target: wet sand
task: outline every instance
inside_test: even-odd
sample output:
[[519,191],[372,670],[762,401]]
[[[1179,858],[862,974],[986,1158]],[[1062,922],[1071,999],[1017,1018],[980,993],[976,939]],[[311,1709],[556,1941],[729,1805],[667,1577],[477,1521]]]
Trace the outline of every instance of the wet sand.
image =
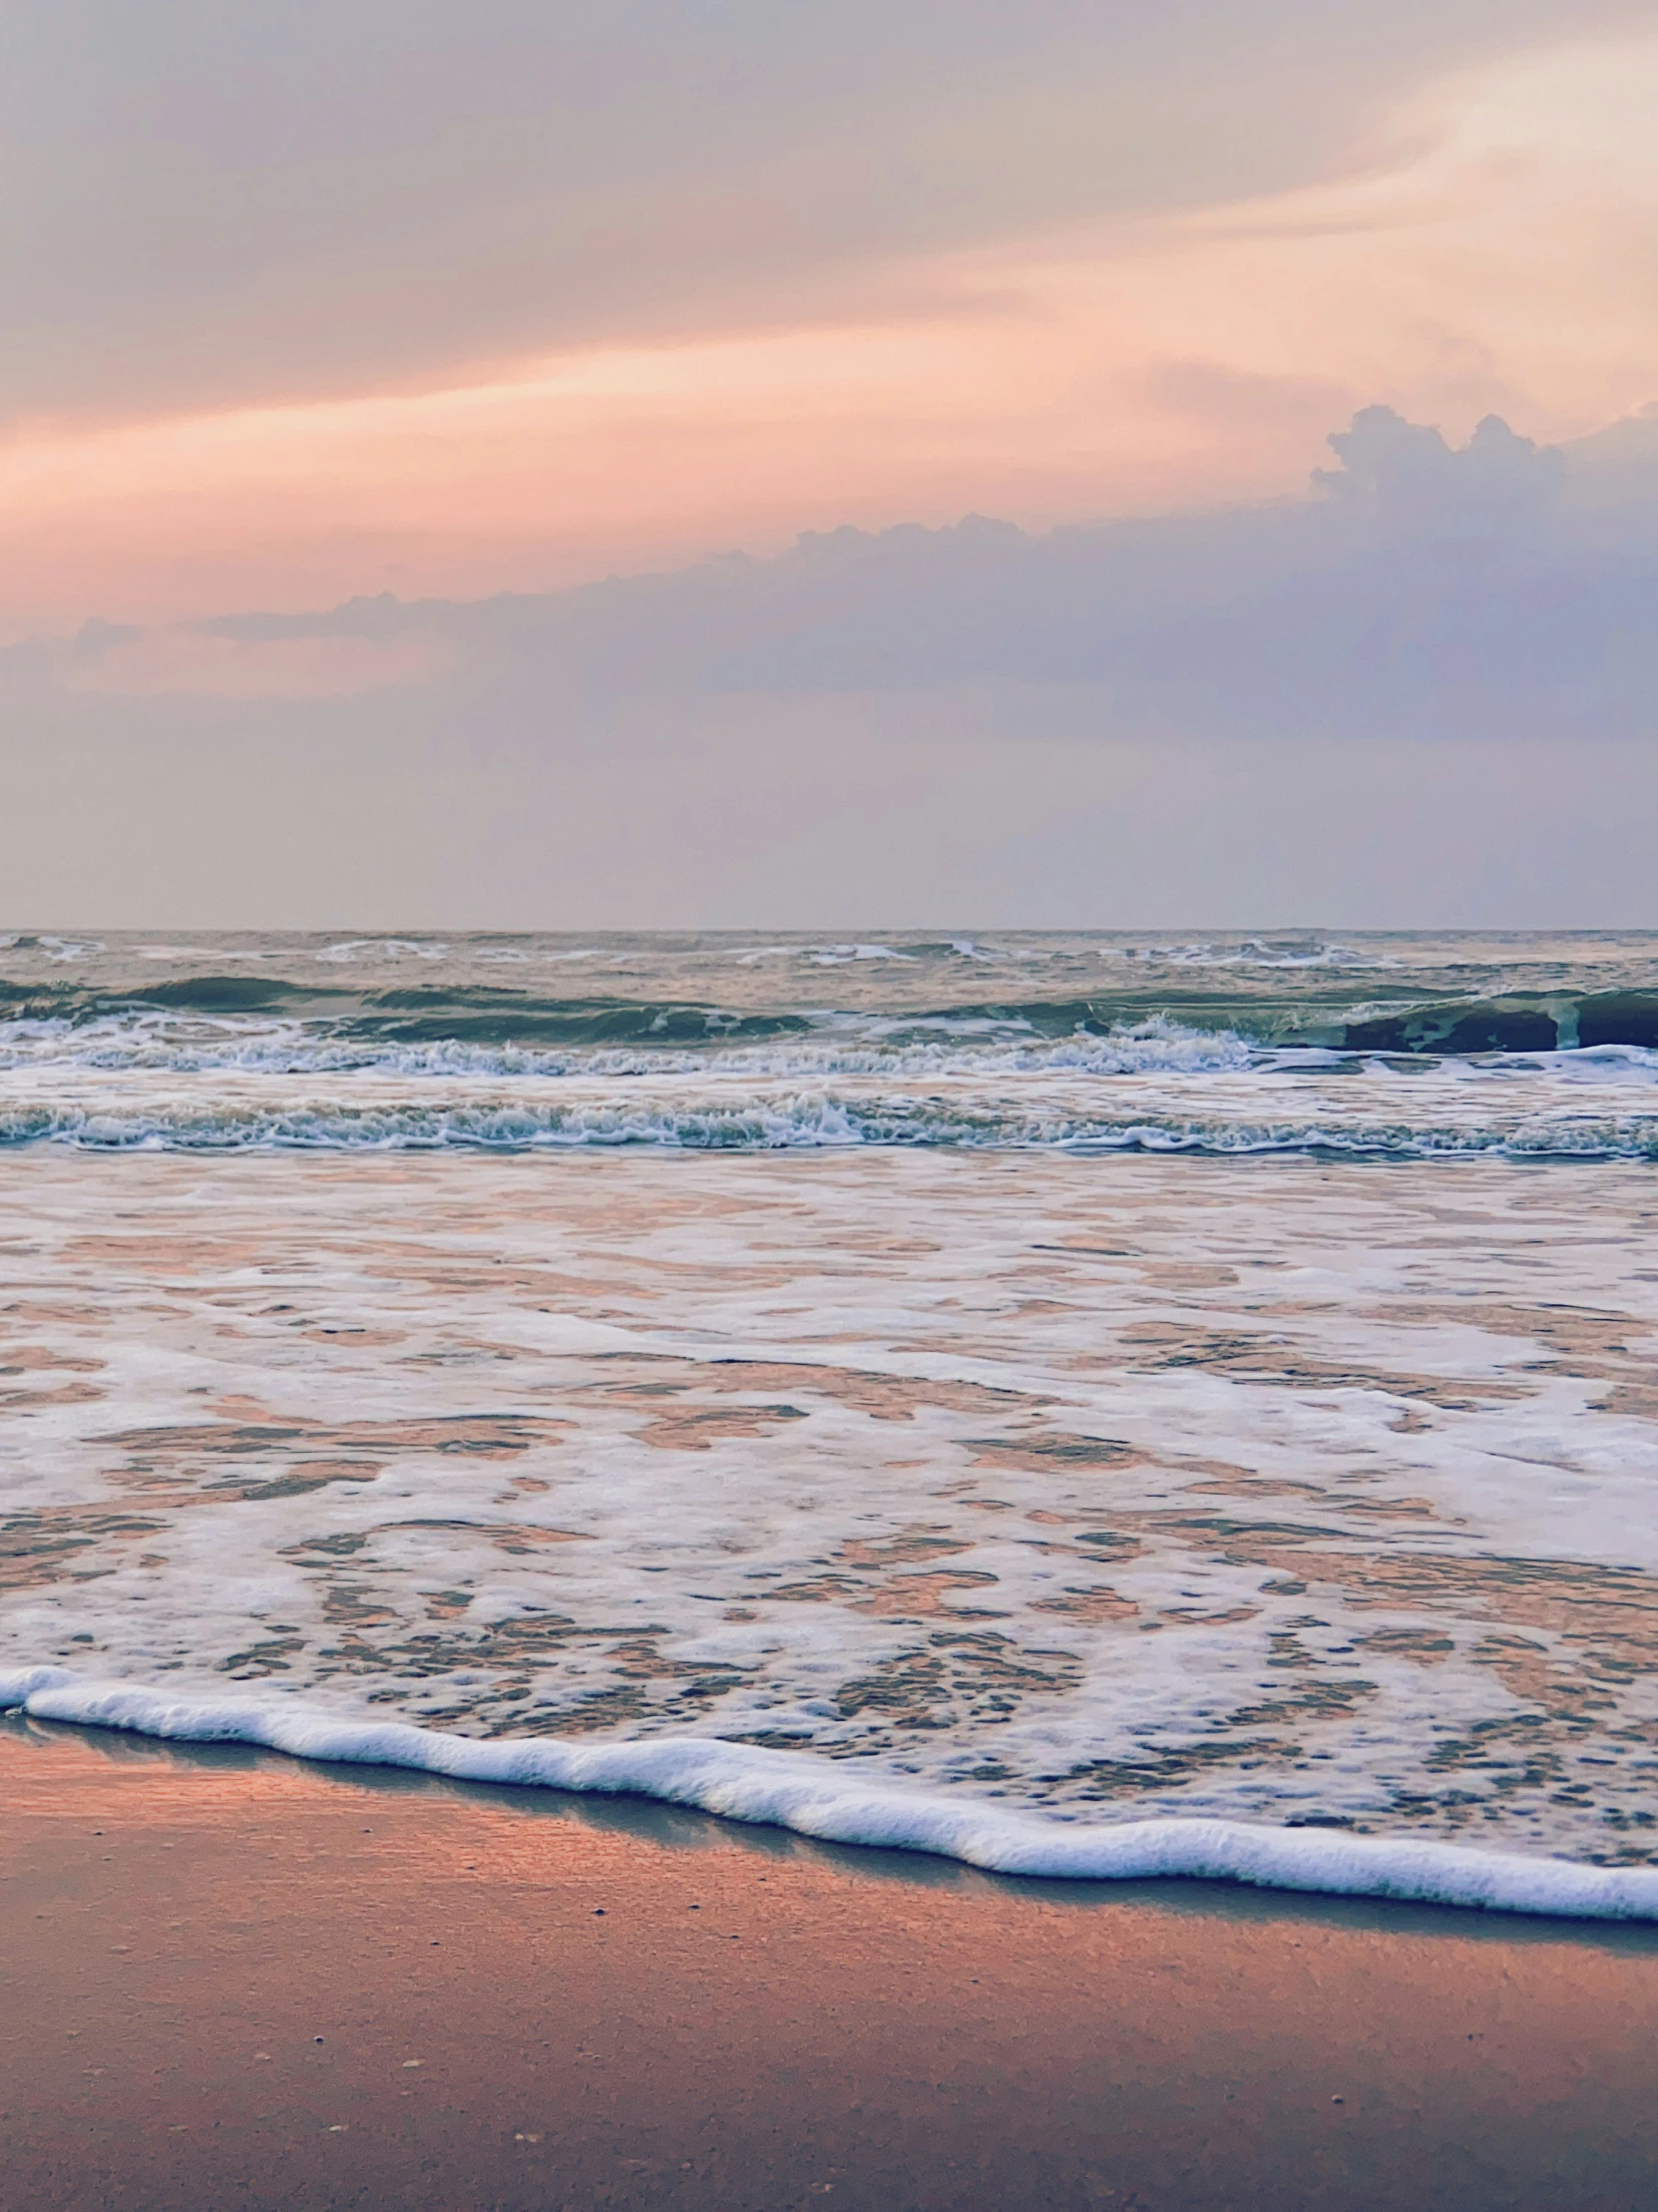
[[7,2212],[486,2212],[596,2206],[762,2212],[823,2201],[846,2212],[1108,2207],[1114,2212],[1620,2211],[1658,2202],[1658,1930],[1598,1929],[1171,1884],[1116,1889],[998,1881],[943,1862],[843,1851],[647,1805],[474,1788],[42,1727],[0,1722],[0,2199]]

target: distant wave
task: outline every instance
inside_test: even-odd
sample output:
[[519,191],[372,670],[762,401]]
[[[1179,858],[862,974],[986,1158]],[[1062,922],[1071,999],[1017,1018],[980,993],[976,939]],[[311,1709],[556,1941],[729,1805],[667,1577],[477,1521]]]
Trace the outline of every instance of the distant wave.
[[[755,945],[738,941],[725,944],[725,954],[737,967],[790,961],[819,968],[895,961],[907,964],[1032,963],[1072,956],[1079,946],[1098,958],[1195,967],[1249,968],[1388,967],[1403,965],[1398,954],[1385,948],[1302,935],[1256,936],[1162,942],[1113,942],[1081,933],[1064,944],[1004,943],[993,937],[914,937],[899,946],[880,940],[833,941],[804,938]],[[463,943],[475,960],[506,965],[561,965],[613,958],[619,940],[553,949],[544,941],[520,943],[464,934],[459,940],[382,937],[312,941],[309,958],[339,969],[409,957],[440,965]],[[0,952],[33,953],[58,965],[81,965],[109,950],[106,940],[16,933],[0,936]],[[148,948],[150,958],[274,960],[283,956],[278,944],[246,946],[219,939],[208,947],[199,944]]]
[[220,1020],[185,1033],[169,1018],[145,1013],[76,1025],[61,1021],[0,1023],[0,1069],[48,1068],[206,1073],[215,1071],[297,1076],[381,1072],[411,1077],[517,1077],[614,1079],[674,1074],[745,1075],[757,1081],[858,1076],[928,1077],[1056,1073],[1098,1075],[1239,1070],[1251,1064],[1252,1048],[1232,1031],[1205,1032],[1157,1019],[1097,1036],[1079,1031],[1046,1041],[1011,1018],[936,1018],[917,1022],[862,1016],[793,1023],[755,1041],[733,1045],[729,1027],[703,1031],[704,1050],[694,1052],[668,1042],[646,1048],[478,1042],[451,1035],[416,1040],[368,1029]]
[[1003,1875],[1073,1880],[1208,1879],[1292,1892],[1370,1897],[1511,1913],[1623,1922],[1658,1920],[1658,1870],[1602,1867],[1411,1840],[1352,1837],[1312,1828],[1270,1827],[1222,1820],[1167,1818],[1097,1825],[1003,1811],[985,1804],[863,1781],[839,1761],[692,1736],[607,1744],[469,1739],[400,1723],[347,1720],[280,1700],[198,1701],[173,1698],[127,1684],[85,1681],[64,1669],[46,1666],[0,1676],[0,1710],[21,1708],[42,1719],[124,1730],[170,1741],[249,1743],[303,1759],[411,1769],[463,1780],[610,1795],[633,1794],[833,1842],[938,1855]]
[[55,1056],[104,1065],[172,1052],[179,1067],[243,1064],[225,1056],[261,1052],[272,1067],[416,1066],[410,1055],[509,1055],[519,1068],[544,1055],[544,1073],[559,1073],[556,1055],[630,1050],[661,1066],[661,1056],[786,1043],[890,1057],[939,1045],[1064,1048],[1126,1053],[1201,1039],[1217,1054],[1292,1048],[1435,1057],[1568,1051],[1616,1045],[1658,1051],[1658,991],[1643,988],[1420,997],[1392,983],[1387,995],[1331,1005],[1270,990],[1224,993],[1153,981],[1086,996],[977,998],[915,1006],[741,1006],[616,993],[550,997],[488,985],[433,984],[375,991],[245,972],[164,978],[137,988],[94,990],[78,984],[0,982],[0,1066]]

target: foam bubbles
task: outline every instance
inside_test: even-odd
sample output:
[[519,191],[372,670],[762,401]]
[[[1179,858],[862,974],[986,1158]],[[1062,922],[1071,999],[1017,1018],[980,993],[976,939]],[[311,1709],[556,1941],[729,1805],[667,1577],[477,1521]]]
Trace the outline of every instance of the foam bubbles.
[[0,1667],[58,1666],[196,1709],[239,1697],[353,1726],[389,1722],[468,1741],[594,1745],[701,1738],[808,1755],[836,1790],[898,1791],[1079,1829],[1175,1818],[1624,1865],[1658,1864],[1648,1746],[1658,1722],[1658,1549],[1650,1510],[1658,1437],[1648,1416],[1655,1291],[1629,1264],[1653,1205],[1645,1171],[1470,1163],[1376,1170],[1267,1159],[1248,1174],[1183,1161],[924,1152],[712,1159],[640,1151],[565,1158],[11,1154],[0,1174],[27,1277],[0,1317],[8,1577]]

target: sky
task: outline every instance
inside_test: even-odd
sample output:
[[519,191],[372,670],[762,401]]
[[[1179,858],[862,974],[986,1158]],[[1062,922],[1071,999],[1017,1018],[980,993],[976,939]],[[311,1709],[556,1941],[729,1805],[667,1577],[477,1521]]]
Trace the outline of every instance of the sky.
[[897,926],[1658,925],[1640,822],[1658,809],[1658,30],[1646,0],[1400,0],[1385,11],[1343,0],[341,0],[229,11],[209,0],[0,0],[8,59],[0,81],[0,926]]

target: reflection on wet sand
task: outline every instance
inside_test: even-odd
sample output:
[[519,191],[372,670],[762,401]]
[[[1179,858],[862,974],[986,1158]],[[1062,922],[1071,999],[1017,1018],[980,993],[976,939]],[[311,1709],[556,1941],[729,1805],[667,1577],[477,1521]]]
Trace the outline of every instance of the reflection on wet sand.
[[1198,1884],[1098,1886],[1002,1882],[943,1861],[833,1849],[641,1803],[457,1787],[368,1769],[314,1769],[243,1751],[195,1751],[0,1722],[0,1999],[27,1991],[27,2010],[0,2009],[5,2191],[32,2212],[176,2212],[181,2205],[428,2211],[435,2203],[538,2212],[550,2203],[750,2212],[812,2202],[933,2212],[1031,2204],[1086,2212],[1640,2212],[1658,2179],[1649,2054],[1658,2023],[1658,1933],[1279,1896]]

